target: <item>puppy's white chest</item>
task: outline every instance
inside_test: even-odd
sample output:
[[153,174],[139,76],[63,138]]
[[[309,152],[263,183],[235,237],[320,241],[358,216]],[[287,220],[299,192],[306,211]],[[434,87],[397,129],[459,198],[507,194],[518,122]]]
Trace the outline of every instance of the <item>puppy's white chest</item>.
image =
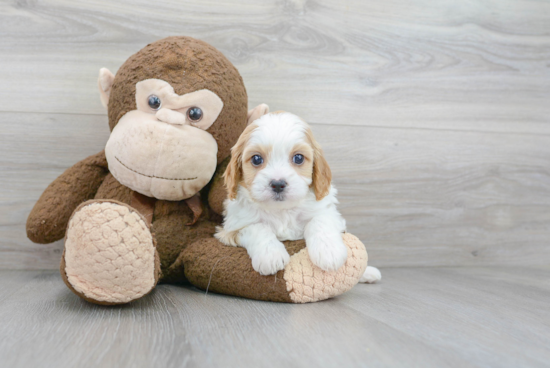
[[300,215],[299,211],[293,210],[283,210],[274,212],[264,213],[261,216],[261,221],[269,226],[280,241],[289,240],[295,240],[302,239],[304,235],[304,229],[307,222]]

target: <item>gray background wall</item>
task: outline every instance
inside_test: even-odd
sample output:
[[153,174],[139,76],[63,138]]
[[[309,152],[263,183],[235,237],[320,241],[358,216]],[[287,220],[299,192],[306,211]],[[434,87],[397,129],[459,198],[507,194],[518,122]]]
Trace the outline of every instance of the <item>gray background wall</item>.
[[221,50],[241,70],[252,106],[265,102],[274,110],[282,109],[296,113],[311,123],[332,167],[348,229],[365,241],[373,266],[540,265],[550,262],[550,3],[541,1],[497,0],[493,1],[417,0],[238,1],[42,1],[0,1],[0,269],[56,269],[63,244],[35,245],[26,239],[24,225],[28,213],[45,187],[68,167],[103,148],[108,135],[106,114],[99,101],[96,80],[100,66],[115,71],[128,57],[148,43],[170,35],[188,35],[205,40]]

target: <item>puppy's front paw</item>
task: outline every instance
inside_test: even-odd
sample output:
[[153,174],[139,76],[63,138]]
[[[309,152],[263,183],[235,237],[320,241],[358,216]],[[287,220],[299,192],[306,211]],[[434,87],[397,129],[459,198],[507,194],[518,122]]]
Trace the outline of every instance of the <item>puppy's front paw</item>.
[[318,234],[306,238],[306,244],[312,263],[326,271],[334,271],[339,269],[346,262],[348,254],[347,249],[343,242],[342,234],[338,233],[326,233]]
[[277,271],[282,270],[288,264],[290,257],[283,244],[280,241],[276,240],[270,242],[259,249],[255,250],[254,254],[251,255],[252,265],[255,270],[262,275],[271,275],[277,273]]

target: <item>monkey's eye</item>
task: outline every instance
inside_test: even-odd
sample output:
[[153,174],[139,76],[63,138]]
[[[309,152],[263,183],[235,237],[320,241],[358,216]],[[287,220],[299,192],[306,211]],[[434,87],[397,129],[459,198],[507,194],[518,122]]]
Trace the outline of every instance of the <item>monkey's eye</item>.
[[202,119],[203,115],[203,111],[198,107],[192,107],[188,110],[187,114],[189,119],[193,122],[197,122]]
[[298,165],[301,165],[304,161],[304,156],[301,154],[297,154],[293,156],[293,162]]
[[264,161],[262,157],[259,155],[253,155],[251,159],[252,165],[257,166],[261,165]]
[[159,97],[155,95],[152,95],[148,97],[148,104],[152,109],[157,110],[159,109],[161,105],[161,101]]

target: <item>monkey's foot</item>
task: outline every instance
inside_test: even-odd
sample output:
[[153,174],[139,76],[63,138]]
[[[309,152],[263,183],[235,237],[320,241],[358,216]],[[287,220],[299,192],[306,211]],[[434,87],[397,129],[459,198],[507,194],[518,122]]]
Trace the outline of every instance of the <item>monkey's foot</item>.
[[145,218],[130,206],[116,201],[100,201],[94,200],[83,203],[75,210],[69,222],[65,239],[65,247],[60,268],[62,277],[69,288],[78,295],[88,301],[98,304],[110,305],[127,303],[142,297],[153,289],[159,279],[160,265],[153,235],[150,231]]
[[359,239],[350,233],[343,233],[343,239],[344,243],[348,250],[348,256],[344,265],[339,269],[335,271],[325,271],[312,263],[309,256],[307,248],[302,249],[300,252],[293,256],[284,271],[284,277],[289,295],[294,303],[302,303],[313,302],[328,299],[344,293],[357,284],[367,267],[368,256],[365,247]]
[[290,256],[290,260],[285,269],[269,276],[262,276],[253,269],[250,258],[245,249],[240,247],[225,246],[214,238],[203,239],[196,242],[187,247],[182,254],[182,262],[184,266],[185,275],[192,284],[200,288],[214,292],[261,300],[297,303],[314,302],[331,298],[344,293],[357,284],[366,270],[368,257],[365,247],[359,239],[351,234],[345,232],[343,239],[348,251],[348,257],[346,263],[339,269],[335,271],[325,271],[313,264],[310,259],[304,240],[283,242]]

